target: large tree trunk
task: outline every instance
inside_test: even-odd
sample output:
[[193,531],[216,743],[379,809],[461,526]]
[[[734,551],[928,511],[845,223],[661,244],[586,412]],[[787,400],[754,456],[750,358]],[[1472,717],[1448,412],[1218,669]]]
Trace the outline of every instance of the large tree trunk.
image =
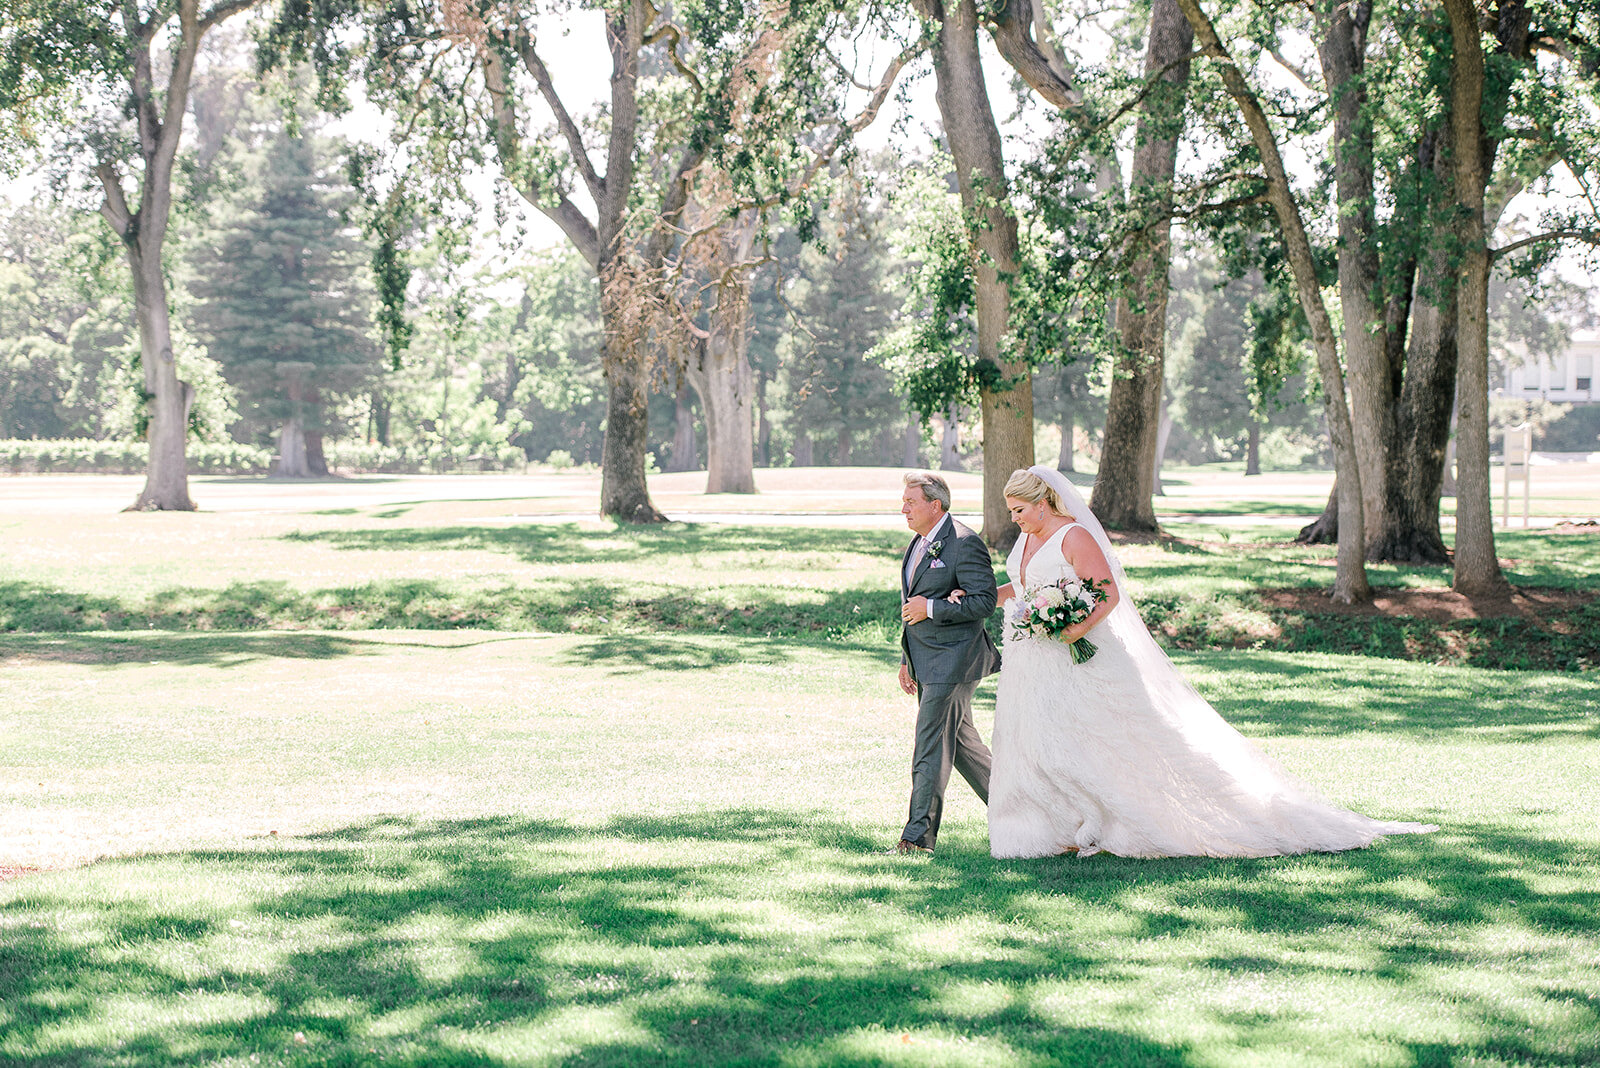
[[658,331],[685,336],[667,341],[669,356],[679,364],[700,398],[706,428],[708,493],[754,493],[756,381],[749,359],[750,307],[747,287],[758,216],[749,211],[727,220],[716,204],[725,200],[711,182],[712,203],[691,199],[686,209],[687,229],[703,232],[682,250],[682,261],[694,264],[698,275],[709,276],[716,303],[709,309],[707,329],[691,331],[675,320],[658,326]]
[[117,159],[105,157],[95,169],[105,195],[100,211],[122,242],[131,269],[147,401],[149,466],[146,484],[129,510],[195,510],[187,485],[186,436],[194,389],[178,377],[172,342],[162,258],[171,205],[171,177],[182,133],[196,56],[203,36],[216,20],[201,21],[198,0],[178,0],[175,13],[179,29],[164,93],[155,83],[150,42],[171,15],[152,16],[146,27],[124,12],[125,29],[136,42],[130,58],[128,102],[136,119],[142,163],[137,210],[130,211]]
[[[1394,434],[1388,453],[1384,514],[1377,541],[1368,543],[1368,559],[1400,563],[1443,564],[1451,559],[1440,529],[1439,508],[1457,374],[1457,284],[1446,239],[1425,240],[1425,251],[1408,255],[1397,273],[1402,283],[1385,309],[1384,335],[1394,394]],[[1451,139],[1447,108],[1442,124],[1424,131],[1417,144],[1412,180],[1432,179],[1431,187],[1447,190],[1451,184]],[[1440,209],[1436,193],[1419,213]]]
[[814,447],[808,430],[802,429],[796,435],[792,448],[793,464],[797,467],[814,467]]
[[1488,286],[1490,259],[1484,223],[1485,190],[1489,179],[1482,115],[1485,68],[1477,11],[1471,0],[1444,0],[1452,27],[1451,111],[1455,188],[1459,214],[1458,320],[1457,445],[1459,463],[1453,589],[1468,595],[1504,596],[1510,588],[1500,568],[1495,547],[1491,508],[1490,451],[1488,417]]
[[713,309],[710,336],[689,348],[692,361],[687,373],[702,401],[707,435],[707,493],[757,493],[753,475],[754,434],[754,378],[748,359],[748,300],[741,283],[725,280],[718,288],[718,305]]
[[1269,120],[1252,90],[1196,0],[1176,0],[1194,29],[1200,48],[1218,60],[1225,87],[1239,107],[1266,172],[1266,198],[1275,214],[1302,309],[1307,319],[1323,387],[1324,405],[1334,452],[1339,509],[1339,537],[1332,599],[1341,603],[1363,603],[1372,598],[1364,566],[1364,520],[1360,478],[1337,341],[1319,286],[1314,258],[1298,205]]
[[665,468],[667,472],[682,472],[694,470],[697,466],[697,446],[692,408],[690,402],[691,387],[686,383],[676,390],[674,414],[674,433],[669,460]]
[[903,437],[903,466],[908,469],[914,469],[920,467],[920,457],[922,442],[920,423],[918,416],[914,413],[908,417],[906,428]]
[[327,477],[329,473],[324,446],[324,434],[320,431],[306,430],[305,435],[305,444],[306,466],[309,473],[312,477]]
[[1152,495],[1157,496],[1165,496],[1161,473],[1166,449],[1174,423],[1169,408],[1169,398],[1164,394],[1160,405],[1154,463],[1154,469],[1152,475]]
[[311,473],[308,465],[306,436],[301,419],[297,415],[285,421],[278,433],[278,463],[274,474],[279,477],[290,478],[307,478]]
[[1246,477],[1258,476],[1261,474],[1260,457],[1261,422],[1253,417],[1249,421],[1246,454],[1246,467],[1244,473]]
[[[601,287],[600,300],[603,331],[602,361],[607,384],[607,415],[602,450],[601,514],[626,522],[647,523],[666,521],[650,499],[646,476],[648,453],[648,372],[640,338],[626,303],[629,297],[619,291],[618,258],[625,254],[623,234],[634,177],[634,135],[638,119],[637,80],[647,14],[643,0],[626,0],[607,13],[607,42],[612,56],[611,89],[611,123],[605,176],[596,208],[596,265]],[[680,202],[666,206],[670,213],[682,209]]]
[[1075,472],[1075,434],[1077,423],[1077,409],[1072,370],[1064,364],[1056,371],[1056,389],[1057,411],[1061,432],[1061,441],[1058,452],[1057,469],[1064,472]]
[[965,211],[975,224],[974,245],[978,363],[993,368],[1001,385],[981,389],[984,479],[983,537],[996,549],[1008,549],[1019,533],[1005,506],[1004,486],[1012,471],[1033,465],[1033,408],[1030,370],[1025,362],[1002,356],[1002,341],[1009,329],[1010,281],[1018,269],[1017,221],[1010,214],[1001,140],[987,94],[977,36],[978,16],[974,0],[913,0],[919,13],[940,23],[934,53],[936,96]]
[[945,415],[940,443],[940,469],[948,471],[961,471],[965,470],[960,451],[960,423],[957,411],[953,406]]
[[602,447],[602,478],[600,512],[624,522],[649,523],[665,521],[650,499],[645,472],[648,441],[648,371],[626,317],[616,306],[618,298],[603,286],[601,300],[605,336],[602,348],[603,367],[607,385],[606,423]]
[[1294,541],[1300,544],[1335,544],[1338,540],[1339,503],[1340,499],[1338,482],[1336,477],[1323,511],[1319,517],[1299,531]]
[[1138,120],[1129,202],[1150,219],[1129,265],[1125,294],[1119,298],[1115,313],[1120,346],[1108,401],[1100,466],[1091,501],[1092,510],[1107,528],[1152,531],[1157,529],[1154,504],[1163,385],[1170,246],[1171,186],[1175,171],[1176,149],[1182,123],[1194,30],[1174,0],[1154,0],[1144,69],[1147,79],[1159,75],[1158,88],[1145,97]]
[[[136,234],[127,253],[134,278],[135,309],[138,325],[147,405],[149,458],[146,484],[129,510],[194,510],[196,506],[188,493],[186,449],[188,418],[195,394],[191,385],[178,377],[171,336],[165,281],[161,270],[161,234]],[[149,204],[147,209],[165,214],[171,203]]]
[[757,415],[756,446],[756,463],[763,468],[771,467],[771,425],[767,397],[768,378],[765,373],[757,371],[756,378]]
[[1338,279],[1343,322],[1342,337],[1349,390],[1355,454],[1360,473],[1367,545],[1378,543],[1385,513],[1388,449],[1394,438],[1393,389],[1383,324],[1385,308],[1379,290],[1379,256],[1374,241],[1376,218],[1374,202],[1374,134],[1364,69],[1371,5],[1321,0],[1318,51],[1334,114],[1333,150],[1338,211]]
[[1421,296],[1413,301],[1405,376],[1395,408],[1395,437],[1390,451],[1385,503],[1385,520],[1379,541],[1369,547],[1369,558],[1399,563],[1442,564],[1451,560],[1440,529],[1439,509],[1457,377],[1457,280],[1444,251],[1438,249],[1425,259],[1416,285]]
[[[651,17],[644,0],[625,0],[607,7],[604,36],[611,56],[609,115],[603,175],[592,163],[579,131],[564,108],[531,36],[487,43],[477,53],[495,109],[491,131],[504,172],[524,176],[516,185],[518,194],[557,224],[590,265],[598,278],[602,337],[601,363],[607,384],[607,410],[602,452],[601,513],[629,523],[666,521],[650,500],[646,476],[648,457],[648,374],[637,317],[630,314],[630,298],[638,296],[627,258],[635,251],[624,232],[634,186],[636,138],[639,114],[637,87],[645,23]],[[520,144],[519,99],[505,61],[513,53],[538,86],[545,102],[560,113],[559,125],[567,137],[573,163],[595,204],[593,223],[564,192],[542,182],[540,168],[526,165]],[[668,186],[659,216],[675,221],[687,198],[685,176],[703,157],[703,149],[686,153]],[[658,231],[641,257],[647,265],[659,263],[668,239]]]

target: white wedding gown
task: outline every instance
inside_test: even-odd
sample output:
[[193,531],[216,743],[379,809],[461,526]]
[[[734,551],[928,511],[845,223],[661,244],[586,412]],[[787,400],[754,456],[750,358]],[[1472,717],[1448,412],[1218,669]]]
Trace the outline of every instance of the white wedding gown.
[[[1064,642],[1006,633],[992,744],[993,764],[988,812],[992,856],[999,858],[1042,857],[1077,848],[1080,856],[1101,852],[1140,858],[1189,855],[1253,857],[1349,849],[1368,845],[1378,836],[1435,830],[1427,824],[1377,821],[1326,802],[1228,725],[1179,673],[1153,641],[1124,590],[1122,603],[1087,635],[1099,650],[1088,662],[1075,665]],[[1075,575],[1062,552],[1065,526],[1046,539],[1026,565],[1026,588],[1019,578],[1027,536],[1019,538],[1008,559],[1008,573],[1019,592]]]

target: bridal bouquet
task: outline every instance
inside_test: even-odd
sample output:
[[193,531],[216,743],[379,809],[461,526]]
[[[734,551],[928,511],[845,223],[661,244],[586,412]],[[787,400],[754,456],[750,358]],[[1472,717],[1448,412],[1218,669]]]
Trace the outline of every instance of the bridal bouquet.
[[[1067,579],[1027,590],[1014,600],[1008,622],[1018,634],[1046,638],[1056,638],[1065,630],[1087,618],[1104,596],[1108,584],[1104,579]],[[1068,644],[1074,663],[1084,663],[1095,655],[1098,648],[1084,637]]]

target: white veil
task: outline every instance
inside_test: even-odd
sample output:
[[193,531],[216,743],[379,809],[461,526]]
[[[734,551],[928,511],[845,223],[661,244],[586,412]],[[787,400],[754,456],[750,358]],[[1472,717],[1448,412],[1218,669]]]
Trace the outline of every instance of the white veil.
[[1062,506],[1075,521],[1091,533],[1110,566],[1121,600],[1128,600],[1125,573],[1102,525],[1073,485],[1058,469],[1044,465],[1034,465],[1027,470],[1044,482],[1056,493]]

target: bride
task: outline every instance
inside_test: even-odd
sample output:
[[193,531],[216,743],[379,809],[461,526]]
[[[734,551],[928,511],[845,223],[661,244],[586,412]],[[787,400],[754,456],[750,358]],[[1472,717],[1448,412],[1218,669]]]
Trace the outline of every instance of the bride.
[[[1073,852],[1086,856],[1100,851],[1140,858],[1191,855],[1247,857],[1344,850],[1368,845],[1380,835],[1432,832],[1434,825],[1376,820],[1328,803],[1230,727],[1180,674],[1153,640],[1127,594],[1124,576],[1100,524],[1067,479],[1050,467],[1016,471],[1004,489],[1011,515],[1023,532],[1006,561],[1011,582],[998,591],[1009,621],[1013,599],[1065,578],[1095,578],[1107,582],[1106,595],[1087,619],[1056,638],[1031,637],[1007,623],[992,742],[993,766],[988,812],[992,856],[999,858],[1038,857]],[[1087,636],[1098,649],[1091,659],[1076,665],[1066,642]]]

